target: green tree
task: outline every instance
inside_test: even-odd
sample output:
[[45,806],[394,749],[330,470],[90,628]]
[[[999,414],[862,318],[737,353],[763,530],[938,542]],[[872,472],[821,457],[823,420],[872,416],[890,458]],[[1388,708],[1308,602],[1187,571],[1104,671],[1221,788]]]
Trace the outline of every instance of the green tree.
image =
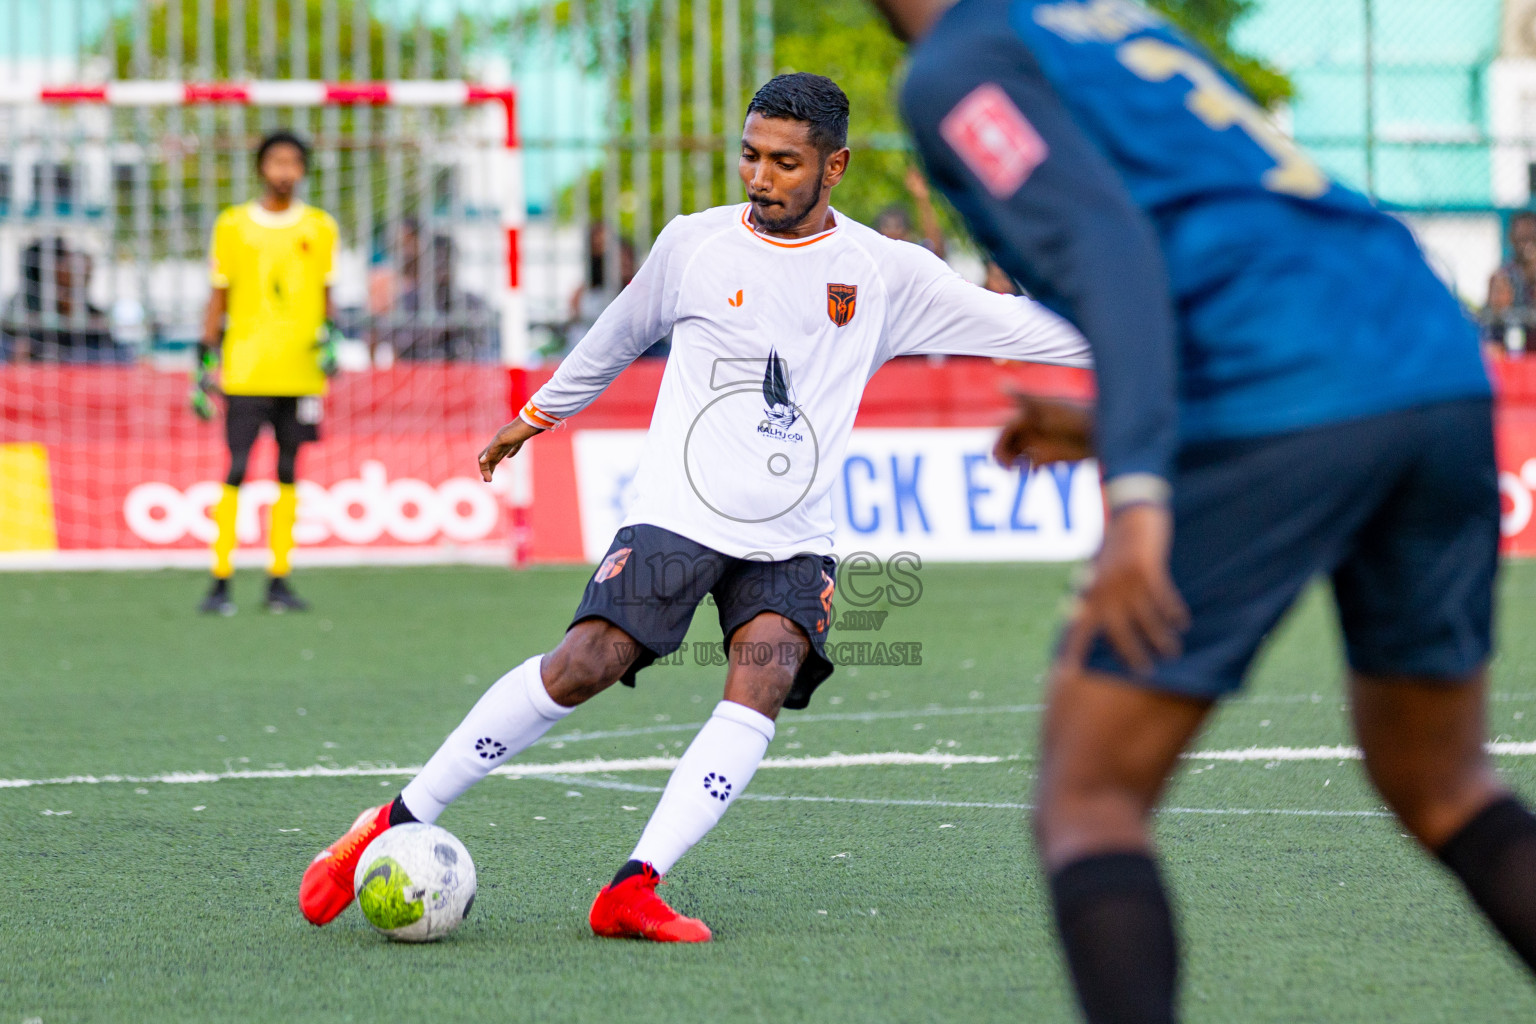
[[[424,26],[385,23],[366,0],[275,0],[276,24],[262,24],[258,2],[211,4],[211,26],[200,25],[201,0],[162,0],[146,5],[118,3],[96,46],[109,55],[111,77],[225,81],[238,78],[313,79],[323,78],[327,53],[335,54],[339,79],[362,81],[401,76],[445,77],[451,69],[451,36],[468,37],[468,20]],[[334,184],[337,203],[328,211],[337,217],[347,238],[378,234],[385,214],[381,204],[391,185],[404,198],[403,215],[424,215],[423,203],[442,211],[449,199],[437,185],[430,154],[416,145],[423,138],[446,138],[458,113],[434,110],[394,111],[403,128],[395,137],[384,137],[382,115],[369,109],[345,108],[322,116],[313,110],[283,111],[283,122],[318,138],[307,192],[319,198]],[[118,134],[138,140],[149,157],[141,162],[156,253],[172,250],[172,211],[204,233],[222,204],[247,198],[236,194],[240,180],[250,189],[249,160],[260,131],[276,116],[232,106],[212,106],[192,111],[153,109],[115,111]],[[132,232],[140,182],[124,180],[115,198],[119,241]],[[294,65],[288,32],[302,18],[307,30],[302,67]],[[262,37],[274,35],[271,67],[261,67]],[[206,36],[212,44],[207,69],[199,41]],[[334,39],[325,34],[326,21],[335,22]],[[232,41],[243,34],[244,46],[232,52]],[[315,129],[335,123],[334,135]],[[173,38],[173,13],[181,26]],[[395,60],[393,77],[386,52]],[[486,35],[485,22],[475,32]]]
[[[838,189],[837,206],[856,218],[867,221],[888,205],[911,203],[903,178],[910,159],[895,96],[903,77],[904,50],[866,0],[819,0],[815,3],[777,3],[775,61],[779,69],[813,71],[833,77],[849,95],[854,158],[848,178]],[[1258,58],[1236,51],[1230,40],[1237,25],[1253,6],[1255,0],[1153,0],[1153,4],[1206,48],[1268,108],[1290,97],[1292,88],[1284,75]],[[948,210],[941,210],[941,217],[952,231],[959,222]]]
[[1258,58],[1234,49],[1232,36],[1238,24],[1255,6],[1257,0],[1152,0],[1152,5],[1163,12],[1204,47],[1240,81],[1263,106],[1270,109],[1292,97],[1293,89],[1289,80],[1282,72]]
[[[212,4],[212,79],[221,81],[233,77],[232,30],[239,27],[245,43],[239,60],[245,78],[258,71],[262,35],[275,35],[275,65],[269,77],[281,79],[320,79],[326,53],[335,53],[342,81],[384,79],[386,40],[390,29],[365,0],[275,0],[276,25],[260,22],[261,5],[249,0],[241,4],[218,3]],[[199,47],[202,0],[160,0],[146,6],[147,18],[138,4],[119,4],[105,31],[111,45],[113,77],[196,78],[202,73]],[[428,77],[445,77],[448,61],[449,29],[437,23],[426,30]],[[396,25],[399,65],[408,75],[416,65],[419,42],[413,25]],[[288,32],[300,17],[307,27],[305,67],[292,66]],[[364,15],[366,63],[361,69],[352,65],[360,12]],[[173,12],[180,16],[180,46],[172,52],[171,25]],[[325,9],[331,8],[337,36],[328,40],[324,35]],[[135,57],[141,46],[148,57],[148,68],[141,74]],[[238,23],[231,13],[232,6],[242,15]]]

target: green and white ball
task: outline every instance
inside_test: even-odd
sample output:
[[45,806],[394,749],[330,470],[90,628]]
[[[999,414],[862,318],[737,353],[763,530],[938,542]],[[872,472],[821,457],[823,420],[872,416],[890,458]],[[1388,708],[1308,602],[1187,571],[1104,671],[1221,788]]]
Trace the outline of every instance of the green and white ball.
[[476,871],[468,851],[456,837],[438,826],[411,822],[388,829],[367,847],[357,867],[354,881],[359,908],[372,926],[393,940],[409,942],[432,942],[455,930],[468,914],[476,893]]

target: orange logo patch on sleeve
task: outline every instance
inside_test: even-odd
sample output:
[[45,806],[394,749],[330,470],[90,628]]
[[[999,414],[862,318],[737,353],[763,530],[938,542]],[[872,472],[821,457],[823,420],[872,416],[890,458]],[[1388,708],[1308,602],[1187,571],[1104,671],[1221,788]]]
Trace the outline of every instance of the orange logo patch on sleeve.
[[626,547],[610,553],[600,565],[593,579],[595,583],[602,583],[619,575],[625,567],[633,549]]
[[735,294],[734,298],[728,298],[727,300],[729,305],[733,307],[740,307],[743,303],[743,291],[739,289]]
[[827,287],[829,317],[837,327],[842,327],[851,321],[855,312],[857,289],[856,285],[829,283]]

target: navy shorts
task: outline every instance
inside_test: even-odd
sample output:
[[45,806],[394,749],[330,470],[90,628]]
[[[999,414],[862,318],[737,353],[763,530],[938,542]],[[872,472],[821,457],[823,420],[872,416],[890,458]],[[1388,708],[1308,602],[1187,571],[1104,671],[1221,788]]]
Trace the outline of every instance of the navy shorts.
[[[597,617],[622,629],[639,646],[638,657],[620,680],[633,687],[637,672],[680,649],[697,606],[708,596],[715,601],[726,651],[735,631],[762,612],[776,612],[797,625],[811,641],[811,650],[799,668],[784,706],[791,709],[805,709],[814,690],[834,672],[825,650],[836,565],[830,557],[804,553],[780,562],[732,557],[660,527],[644,524],[622,527],[586,588],[570,626]],[[778,651],[767,651],[767,657],[779,657]]]
[[1171,576],[1192,614],[1181,657],[1157,663],[1149,676],[1138,678],[1100,638],[1090,651],[1086,666],[1179,694],[1213,699],[1237,689],[1264,640],[1307,584],[1320,574],[1330,574],[1350,667],[1359,673],[1463,680],[1488,659],[1492,648],[1493,593],[1498,561],[1500,510],[1490,401],[1479,399],[1449,402],[1284,435],[1189,445],[1181,451],[1175,468]]

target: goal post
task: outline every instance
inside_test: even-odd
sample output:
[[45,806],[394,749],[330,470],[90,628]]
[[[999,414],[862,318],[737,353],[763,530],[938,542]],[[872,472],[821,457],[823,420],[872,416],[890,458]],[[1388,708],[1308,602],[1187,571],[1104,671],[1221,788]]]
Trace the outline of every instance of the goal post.
[[[487,490],[472,463],[487,428],[505,421],[508,379],[521,380],[530,357],[526,279],[520,264],[527,217],[515,91],[468,81],[412,80],[345,82],[120,80],[97,84],[0,83],[0,131],[12,144],[0,157],[0,566],[203,566],[212,529],[207,509],[225,469],[220,425],[198,423],[186,409],[187,372],[208,292],[207,247],[218,211],[258,196],[252,157],[257,139],[274,127],[291,127],[312,143],[310,174],[300,198],[336,216],[342,232],[333,296],[348,346],[326,402],[320,440],[301,457],[297,563],[505,561],[516,561],[528,489],[525,466]],[[239,565],[262,566],[273,448],[263,439],[242,492]]]
[[496,295],[500,334],[501,361],[509,366],[524,366],[528,355],[528,327],[526,307],[521,295],[520,232],[527,221],[518,133],[516,94],[512,88],[486,86],[466,81],[410,80],[367,82],[330,82],[298,80],[227,82],[187,82],[171,80],[121,80],[98,84],[45,85],[0,82],[0,108],[94,105],[123,108],[187,108],[210,105],[255,108],[454,108],[498,104],[504,113],[500,158],[490,170],[505,246]]

